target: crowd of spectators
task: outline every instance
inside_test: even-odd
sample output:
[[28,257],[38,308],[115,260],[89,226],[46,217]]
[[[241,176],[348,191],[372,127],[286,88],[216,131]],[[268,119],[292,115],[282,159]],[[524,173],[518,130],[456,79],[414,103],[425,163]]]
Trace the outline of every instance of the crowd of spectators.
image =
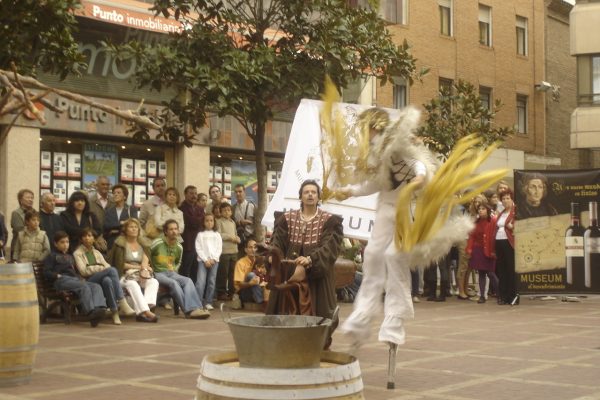
[[[0,212],[0,257],[4,256],[7,261],[45,263],[46,277],[56,288],[74,291],[82,298],[82,310],[88,315],[93,326],[98,324],[100,314],[97,309],[109,309],[115,324],[121,324],[120,316],[134,316],[139,322],[156,322],[159,317],[153,312],[159,301],[159,285],[165,288],[186,317],[198,319],[209,318],[215,300],[238,300],[262,303],[269,298],[261,273],[260,257],[255,257],[254,221],[255,205],[246,198],[246,188],[242,185],[235,186],[235,205],[231,207],[218,186],[210,186],[208,196],[191,185],[184,188],[182,200],[178,188],[168,187],[164,178],[157,178],[153,183],[154,194],[141,205],[140,210],[128,204],[129,190],[124,184],[111,185],[108,177],[100,176],[96,182],[96,191],[89,195],[79,190],[70,196],[64,211],[55,213],[56,203],[52,193],[43,193],[39,203],[39,212],[34,207],[34,192],[28,189],[21,189],[17,195],[19,206],[7,220]],[[445,301],[448,296],[456,295],[459,300],[473,299],[484,304],[490,295],[496,297],[497,304],[517,304],[518,300],[515,278],[514,243],[514,223],[517,212],[513,190],[503,181],[495,188],[475,197],[462,211],[472,216],[475,226],[468,239],[451,251],[446,258],[433,264],[422,274],[412,272],[412,301],[419,302],[421,292],[430,301]],[[544,177],[533,175],[521,183],[519,188],[527,200],[526,217],[539,216],[542,208],[546,215],[555,215],[554,207],[544,201],[546,186]],[[9,221],[12,232],[10,253],[6,253],[9,235],[6,226]],[[163,306],[172,308],[168,300]]]
[[[127,186],[119,183],[112,185],[107,177],[101,176],[96,179],[94,193],[78,191],[70,195],[64,211],[56,213],[56,201],[52,193],[43,193],[39,203],[39,212],[34,207],[35,196],[32,190],[22,188],[17,195],[19,207],[12,212],[8,222],[0,212],[0,256],[11,262],[31,262],[43,266],[45,280],[57,290],[67,290],[75,293],[80,299],[80,313],[86,316],[94,328],[109,313],[114,324],[122,325],[121,317],[130,316],[141,322],[158,322],[156,308],[159,304],[167,308],[180,307],[186,318],[203,319],[209,318],[215,299],[231,300],[241,288],[233,282],[237,259],[245,254],[245,245],[254,232],[254,204],[245,198],[245,186],[236,185],[236,204],[233,208],[222,195],[219,186],[211,186],[209,190],[211,201],[208,205],[208,196],[191,185],[184,188],[182,201],[178,188],[168,187],[164,178],[156,178],[153,183],[154,194],[141,205],[140,210],[128,204],[129,191]],[[6,226],[9,222],[13,231],[10,243]],[[163,300],[158,292],[165,292],[169,295]],[[255,297],[260,303],[263,297]]]
[[[506,182],[502,181],[496,187],[476,196],[463,208],[462,212],[469,214],[475,223],[475,227],[466,240],[458,246],[454,247],[447,257],[433,264],[424,271],[423,281],[424,285],[423,292],[428,301],[446,301],[447,297],[455,294],[459,300],[475,299],[480,304],[485,303],[489,296],[495,297],[498,305],[517,304],[519,300],[516,287],[514,251],[514,228],[516,208],[514,201],[514,194]],[[420,302],[420,275],[414,270],[412,278],[412,290],[413,302]],[[439,293],[437,292],[438,272],[439,270]]]

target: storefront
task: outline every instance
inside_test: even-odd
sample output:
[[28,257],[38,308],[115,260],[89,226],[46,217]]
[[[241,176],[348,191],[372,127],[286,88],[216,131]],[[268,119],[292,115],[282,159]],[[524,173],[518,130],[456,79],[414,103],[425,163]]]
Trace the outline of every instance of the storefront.
[[[221,118],[211,117],[191,148],[163,141],[135,142],[128,132],[129,123],[113,115],[70,100],[51,95],[46,98],[63,112],[43,111],[48,124],[43,126],[26,115],[19,117],[10,131],[0,139],[0,211],[10,218],[10,212],[18,207],[16,193],[24,187],[36,192],[36,201],[43,192],[53,191],[62,207],[71,193],[77,190],[93,191],[96,177],[100,175],[107,175],[112,183],[121,182],[130,186],[129,201],[136,206],[152,194],[152,180],[158,176],[166,176],[168,186],[176,186],[181,192],[186,185],[196,185],[200,192],[208,192],[209,185],[214,183],[222,186],[224,193],[231,197],[232,186],[239,182],[249,186],[251,193],[256,187],[256,173],[253,143],[237,121],[229,117]],[[39,75],[39,80],[50,86],[81,94],[93,101],[123,110],[137,110],[142,102],[147,113],[159,112],[161,102],[172,97],[172,93],[135,88],[134,80],[135,61],[118,62],[103,48],[103,42],[122,43],[133,38],[149,43],[155,43],[165,39],[167,33],[177,28],[177,22],[153,16],[147,3],[128,1],[126,6],[122,3],[104,0],[85,1],[78,17],[81,23],[76,38],[89,66],[82,76],[69,76],[64,82],[53,76]],[[268,191],[274,193],[292,123],[275,121],[268,124],[265,143],[269,168]],[[0,121],[0,126],[11,122],[11,117]],[[150,132],[152,138],[158,132]]]

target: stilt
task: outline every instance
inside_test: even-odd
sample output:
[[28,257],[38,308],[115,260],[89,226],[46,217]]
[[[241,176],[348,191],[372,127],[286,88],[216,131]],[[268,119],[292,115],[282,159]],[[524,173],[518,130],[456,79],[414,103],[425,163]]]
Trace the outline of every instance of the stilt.
[[388,374],[387,389],[395,389],[395,379],[396,357],[398,345],[388,341],[389,349],[388,370]]

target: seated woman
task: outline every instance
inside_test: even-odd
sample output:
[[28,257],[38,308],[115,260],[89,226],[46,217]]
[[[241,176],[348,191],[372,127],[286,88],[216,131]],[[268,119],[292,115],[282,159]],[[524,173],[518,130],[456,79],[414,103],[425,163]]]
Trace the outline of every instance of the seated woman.
[[124,315],[128,316],[136,314],[126,301],[120,284],[117,270],[109,265],[105,260],[101,253],[93,247],[94,241],[93,229],[88,228],[84,228],[79,239],[81,244],[73,254],[77,268],[81,276],[90,282],[101,284],[108,306],[112,312],[112,317],[114,325],[121,325],[121,321],[119,317],[119,308]]
[[137,321],[142,322],[157,322],[158,318],[149,308],[156,306],[157,295],[159,283],[156,279],[152,277],[152,270],[149,260],[149,249],[143,246],[139,240],[141,229],[140,222],[136,219],[131,218],[124,221],[122,228],[122,233],[114,242],[109,258],[118,270],[121,277],[121,285],[126,289],[132,298]]
[[125,185],[121,184],[117,184],[112,187],[113,200],[115,204],[114,206],[107,207],[105,211],[104,230],[104,236],[107,242],[108,249],[111,249],[115,241],[121,233],[123,224],[131,218],[138,218],[138,213],[136,208],[127,204],[127,202],[129,191]]

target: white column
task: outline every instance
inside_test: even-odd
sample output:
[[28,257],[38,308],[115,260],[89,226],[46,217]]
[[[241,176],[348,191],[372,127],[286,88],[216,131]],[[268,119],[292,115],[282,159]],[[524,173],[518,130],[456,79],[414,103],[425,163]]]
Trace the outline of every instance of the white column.
[[36,128],[22,127],[13,127],[0,145],[0,211],[4,213],[5,217],[5,221],[10,234],[10,213],[18,207],[17,194],[20,189],[26,188],[32,190],[35,195],[34,208],[39,210],[40,176],[40,129]]
[[184,188],[189,185],[197,186],[199,192],[208,193],[209,179],[208,175],[210,162],[210,146],[205,146],[195,145],[190,148],[183,146],[178,146],[175,151],[175,163],[176,167],[175,176],[175,185],[179,190],[182,197]]

